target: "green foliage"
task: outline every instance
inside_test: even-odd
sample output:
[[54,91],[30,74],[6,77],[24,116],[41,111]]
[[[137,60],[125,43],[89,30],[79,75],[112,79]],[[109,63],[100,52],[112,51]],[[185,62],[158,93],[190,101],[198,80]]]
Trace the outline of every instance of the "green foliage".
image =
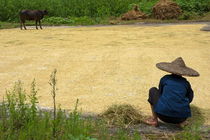
[[210,11],[210,0],[175,0],[176,3],[177,1],[177,3],[181,8],[183,12],[183,14],[178,18],[184,20],[189,20],[199,18],[197,17],[202,16],[206,13]]
[[66,18],[70,16],[71,17],[86,17],[86,16],[91,18],[102,17],[118,16],[127,11],[128,9],[129,4],[134,3],[138,3],[142,0],[88,0],[37,0],[33,0],[35,1],[27,0],[0,0],[0,21],[18,21],[18,19],[19,11],[23,9],[47,9],[49,12],[49,16],[52,17],[62,17]]
[[43,22],[47,24],[56,25],[92,25],[97,24],[104,23],[104,21],[102,21],[107,19],[97,18],[92,18],[85,16],[83,17],[69,17],[65,18],[61,17],[49,17],[44,19]]
[[20,25],[16,23],[13,23],[9,22],[11,23],[7,22],[1,22],[0,20],[0,29],[4,29],[11,28],[19,27]]
[[[152,12],[152,7],[156,4],[158,0],[33,0],[35,1],[27,0],[0,0],[0,21],[7,21],[11,22],[12,21],[19,22],[19,12],[24,9],[37,9],[44,10],[44,9],[48,10],[49,14],[45,21],[51,24],[60,24],[81,25],[85,25],[98,24],[102,20],[106,18],[114,17],[118,17],[132,8],[133,5],[135,4],[139,5],[141,10],[150,16]],[[194,17],[194,15],[202,15],[210,11],[210,0],[173,0],[180,6],[183,11],[183,15],[179,19],[190,19]]]
[[200,14],[206,13],[206,12],[210,11],[210,0],[175,0],[176,3],[177,1],[177,3],[181,8],[183,11],[192,12],[192,13],[194,12]]
[[206,13],[205,13],[203,17],[201,18],[206,21],[209,20],[210,20],[210,12]]
[[195,12],[193,12],[183,11],[182,15],[178,17],[180,18],[177,19],[184,20],[190,20],[195,19],[201,16],[197,13]]
[[80,18],[77,17],[73,17],[72,19],[74,22],[74,24],[81,25],[88,25],[86,24],[91,25],[92,25],[96,23],[97,22],[92,19],[86,16],[82,17],[78,17]]
[[151,15],[152,11],[152,7],[159,1],[157,0],[149,0],[151,1],[145,0],[141,0],[140,5],[139,3],[140,9],[141,10],[145,13],[149,15]]

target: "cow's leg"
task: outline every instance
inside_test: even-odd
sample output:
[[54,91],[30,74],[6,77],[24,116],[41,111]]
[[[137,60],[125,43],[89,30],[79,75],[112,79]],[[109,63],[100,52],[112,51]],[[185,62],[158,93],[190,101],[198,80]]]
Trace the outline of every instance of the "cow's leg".
[[20,28],[22,31],[22,21],[20,19]]
[[39,19],[39,23],[40,29],[42,29],[41,22]]
[[38,22],[36,19],[36,29],[38,30],[37,22]]
[[22,23],[24,27],[25,30],[27,30],[25,24],[25,20],[23,20]]

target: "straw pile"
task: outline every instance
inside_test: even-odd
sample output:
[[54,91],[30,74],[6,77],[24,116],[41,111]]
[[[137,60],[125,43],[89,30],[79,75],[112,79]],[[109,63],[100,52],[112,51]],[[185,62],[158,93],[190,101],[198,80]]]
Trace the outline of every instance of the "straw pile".
[[120,105],[114,105],[110,107],[103,113],[102,113],[101,117],[106,121],[108,125],[125,126],[125,125],[128,126],[131,124],[137,124],[141,122],[141,119],[144,117],[139,113],[141,112],[139,112],[130,105],[124,104]]
[[136,4],[133,8],[133,10],[131,10],[126,13],[122,15],[121,20],[130,20],[145,19],[147,17],[146,14],[145,14],[139,10],[139,8]]
[[175,19],[179,16],[180,16],[182,12],[181,13],[181,8],[176,3],[171,1],[172,0],[161,0],[153,7],[152,12],[155,18],[164,20],[165,19]]

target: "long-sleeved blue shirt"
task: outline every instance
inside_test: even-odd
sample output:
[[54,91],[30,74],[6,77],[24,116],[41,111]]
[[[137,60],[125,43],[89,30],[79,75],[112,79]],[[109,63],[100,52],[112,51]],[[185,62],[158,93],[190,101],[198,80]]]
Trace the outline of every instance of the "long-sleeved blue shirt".
[[189,105],[193,98],[193,91],[190,84],[186,79],[181,76],[180,76],[172,74],[170,75],[165,75],[165,76],[161,78],[159,85],[160,97],[157,104],[155,106],[155,112],[165,116],[181,118],[186,118],[191,116],[191,112],[190,107]]

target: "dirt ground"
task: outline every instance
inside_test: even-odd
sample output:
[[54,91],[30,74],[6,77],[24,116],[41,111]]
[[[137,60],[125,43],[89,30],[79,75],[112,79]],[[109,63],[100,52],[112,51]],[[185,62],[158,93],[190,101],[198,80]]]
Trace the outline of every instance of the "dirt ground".
[[[5,94],[5,90],[11,87],[15,81],[19,80],[23,81],[26,88],[30,90],[30,84],[35,77],[39,91],[39,101],[41,106],[52,107],[52,101],[50,93],[50,87],[48,83],[50,75],[54,68],[57,68],[58,72],[57,76],[58,80],[57,102],[62,108],[73,109],[77,98],[79,99],[79,107],[84,112],[89,112],[100,113],[109,106],[113,104],[128,103],[134,105],[147,115],[150,114],[150,107],[147,101],[149,87],[157,86],[161,77],[168,73],[158,70],[155,66],[156,62],[167,61],[171,61],[180,56],[183,57],[187,65],[197,70],[201,76],[197,78],[188,78],[195,93],[193,104],[203,109],[207,112],[210,110],[210,65],[210,32],[204,32],[199,30],[206,24],[184,24],[182,25],[152,26],[123,25],[119,26],[95,27],[65,28],[55,27],[48,27],[43,30],[36,30],[33,28],[28,30],[10,29],[0,30],[0,99]],[[206,115],[207,123],[210,124],[210,116]]]

